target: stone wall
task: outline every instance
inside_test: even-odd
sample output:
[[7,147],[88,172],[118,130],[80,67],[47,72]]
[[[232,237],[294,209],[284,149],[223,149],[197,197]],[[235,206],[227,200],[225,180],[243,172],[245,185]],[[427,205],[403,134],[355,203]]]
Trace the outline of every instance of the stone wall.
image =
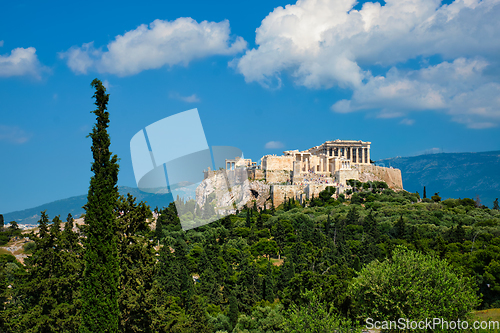
[[309,184],[305,189],[306,198],[309,200],[314,196],[316,198],[320,197],[319,196],[319,193],[326,189],[328,187],[334,186],[333,184],[329,185],[330,184]]
[[280,170],[293,171],[293,168],[294,156],[281,156],[267,155],[262,158],[261,166],[263,170]]
[[304,190],[305,186],[295,185],[271,185],[271,194],[275,207],[277,207],[283,203],[286,195],[287,199],[291,198],[295,198],[295,200],[300,200],[300,195],[304,194]]
[[248,172],[248,177],[252,180],[258,180],[265,179],[265,174],[263,170],[259,169],[249,169]]
[[360,172],[356,169],[353,169],[349,170],[340,170],[336,172],[335,173],[335,178],[338,183],[344,185],[346,185],[346,181],[350,179],[359,179],[359,176]]
[[266,170],[265,173],[265,178],[267,183],[281,183],[289,181],[291,177],[291,172],[286,170]]
[[403,189],[403,185],[402,181],[401,170],[392,168],[389,168],[372,165],[360,165],[358,168],[360,173],[359,178],[360,181],[364,182],[376,180],[386,182],[390,188],[395,190],[399,190]]

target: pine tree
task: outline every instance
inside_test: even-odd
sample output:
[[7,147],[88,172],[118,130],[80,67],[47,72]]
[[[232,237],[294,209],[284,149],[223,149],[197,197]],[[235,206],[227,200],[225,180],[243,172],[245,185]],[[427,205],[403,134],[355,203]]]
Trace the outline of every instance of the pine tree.
[[71,214],[68,214],[66,222],[64,229],[62,233],[62,240],[64,248],[69,252],[73,253],[77,253],[81,250],[81,246],[79,245],[78,240],[79,237],[77,233],[73,231],[74,225],[74,220]]
[[358,212],[354,206],[353,205],[346,216],[346,222],[348,225],[351,224],[358,224],[360,216]]
[[26,273],[17,286],[24,299],[19,303],[23,306],[17,310],[21,313],[9,315],[12,319],[18,316],[21,317],[16,326],[22,330],[28,330],[32,332],[41,332],[50,331],[54,324],[54,318],[50,315],[53,305],[56,301],[53,296],[48,293],[47,286],[50,282],[49,280],[53,273],[53,253],[54,244],[49,232],[49,218],[44,210],[39,221],[39,230],[38,235],[31,233],[29,237],[36,245],[36,250],[30,257],[25,259]]
[[128,193],[127,198],[121,196],[116,209],[122,214],[118,220],[118,226],[120,274],[118,303],[120,308],[120,317],[119,332],[147,332],[151,322],[153,304],[150,295],[153,286],[154,270],[156,259],[153,242],[149,240],[150,229],[148,225],[147,219],[152,217],[150,207],[141,202],[137,205],[133,196]]
[[274,292],[274,281],[272,273],[272,269],[273,265],[269,262],[266,269],[265,276],[263,277],[262,288],[262,299],[272,303],[274,302],[275,295]]
[[119,166],[117,156],[112,154],[109,149],[110,139],[107,130],[109,122],[109,114],[106,110],[109,97],[104,86],[98,79],[94,79],[91,84],[95,91],[94,95],[96,108],[93,112],[96,116],[96,123],[90,136],[92,140],[92,151],[94,161],[91,168],[93,175],[90,181],[85,214],[84,267],[82,286],[82,314],[81,333],[107,332],[118,332],[119,317],[118,294],[119,267],[116,230],[117,226],[115,210],[118,197],[117,183]]
[[233,328],[235,327],[238,321],[238,306],[237,301],[235,296],[231,293],[231,294],[229,297],[229,319],[231,324]]
[[[70,251],[60,229],[60,220],[57,215],[53,220],[52,226],[48,227],[48,215],[44,211],[39,222],[39,235],[31,234],[30,237],[36,245],[36,251],[25,260],[26,274],[21,275],[18,292],[22,297],[22,306],[18,308],[20,320],[17,324],[17,330],[33,333],[37,332],[77,332],[80,324],[80,318],[79,285],[82,271],[79,251]],[[78,242],[72,247],[77,250]],[[12,318],[17,317],[12,314]]]
[[365,217],[364,222],[364,226],[363,226],[365,231],[376,244],[379,240],[380,232],[378,228],[377,223],[374,216],[371,210],[368,215]]

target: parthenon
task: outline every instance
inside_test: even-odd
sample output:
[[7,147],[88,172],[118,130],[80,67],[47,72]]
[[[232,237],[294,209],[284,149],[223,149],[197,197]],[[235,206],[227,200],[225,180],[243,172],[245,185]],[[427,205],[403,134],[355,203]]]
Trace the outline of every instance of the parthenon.
[[315,155],[325,155],[329,157],[343,157],[348,160],[352,163],[359,164],[370,164],[370,148],[371,142],[367,142],[350,140],[340,140],[338,139],[334,141],[328,141],[319,146],[314,147],[309,149],[308,152]]
[[280,156],[272,155],[267,155],[261,158],[261,170],[284,170],[293,171],[296,176],[302,173],[311,173],[330,174],[340,170],[346,170],[355,165],[365,165],[370,164],[370,148],[371,142],[367,142],[350,140],[338,140],[332,141],[328,141],[319,146],[316,146],[304,151],[294,150],[284,151],[284,155]]

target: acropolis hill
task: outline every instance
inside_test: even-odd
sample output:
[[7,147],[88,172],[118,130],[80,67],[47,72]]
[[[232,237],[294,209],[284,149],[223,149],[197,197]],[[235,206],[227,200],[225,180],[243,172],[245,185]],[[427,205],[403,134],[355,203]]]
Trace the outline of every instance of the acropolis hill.
[[[318,196],[321,191],[328,187],[336,187],[334,196],[338,196],[351,187],[346,184],[346,180],[355,179],[363,182],[372,181],[384,181],[391,189],[398,190],[403,189],[401,170],[373,165],[370,160],[370,142],[338,139],[334,141],[329,141],[304,151],[294,150],[284,151],[282,156],[272,155],[265,155],[260,160],[260,165],[250,159],[246,159],[238,157],[230,160],[226,159],[226,173],[229,178],[239,178],[248,177],[237,195],[244,197],[241,202],[248,204],[256,202],[261,208],[271,195],[275,206],[281,205],[285,198],[294,198],[301,202]],[[197,191],[197,198],[208,197],[211,187],[217,187],[217,172],[208,170],[205,174],[205,185],[200,187]],[[197,199],[198,204],[202,205],[204,200]]]

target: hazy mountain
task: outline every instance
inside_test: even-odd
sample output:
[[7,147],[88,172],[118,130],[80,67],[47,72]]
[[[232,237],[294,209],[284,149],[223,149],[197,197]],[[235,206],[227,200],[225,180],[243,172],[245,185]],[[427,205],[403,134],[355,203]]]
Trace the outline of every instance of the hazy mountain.
[[426,186],[427,198],[438,192],[442,198],[462,198],[466,197],[475,199],[478,194],[482,204],[491,208],[494,200],[500,196],[500,150],[491,152],[465,153],[444,153],[423,155],[411,157],[398,157],[376,161],[378,165],[401,169],[404,189],[411,192],[418,192],[423,196],[423,187]]
[[[15,221],[22,224],[37,224],[37,222],[40,218],[41,211],[47,210],[50,219],[57,215],[61,215],[61,218],[64,222],[69,212],[76,218],[85,212],[82,207],[86,204],[87,194],[78,196],[72,197],[65,199],[59,200],[36,207],[20,211],[3,214],[5,222]],[[137,198],[137,202],[144,201],[153,209],[157,206],[161,208],[168,205],[172,200],[172,195],[168,193],[166,194],[154,194],[143,192],[136,188],[126,187],[119,187],[119,193],[122,195],[131,194]]]

